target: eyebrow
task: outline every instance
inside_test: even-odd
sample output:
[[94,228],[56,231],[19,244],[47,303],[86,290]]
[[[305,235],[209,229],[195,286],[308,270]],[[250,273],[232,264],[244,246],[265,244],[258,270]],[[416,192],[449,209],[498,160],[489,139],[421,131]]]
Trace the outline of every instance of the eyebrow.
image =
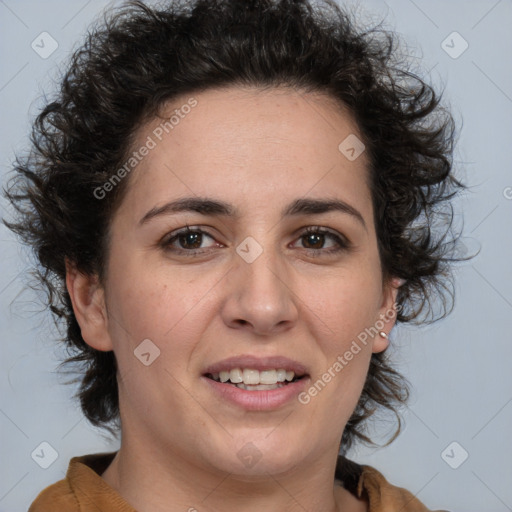
[[[234,217],[236,218],[240,216],[238,209],[228,203],[210,198],[190,197],[186,197],[173,201],[169,202],[162,206],[153,208],[146,213],[139,222],[140,226],[154,218],[163,215],[170,215],[175,213],[190,212],[219,217]],[[307,199],[301,198],[294,201],[284,208],[280,215],[284,217],[306,215],[316,215],[336,211],[342,212],[351,216],[361,223],[366,231],[367,227],[363,217],[357,209],[345,202],[339,199]]]

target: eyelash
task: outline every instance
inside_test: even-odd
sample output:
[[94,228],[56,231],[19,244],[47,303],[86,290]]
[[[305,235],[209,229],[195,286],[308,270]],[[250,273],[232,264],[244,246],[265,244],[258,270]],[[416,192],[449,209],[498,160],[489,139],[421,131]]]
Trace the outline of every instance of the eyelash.
[[[326,229],[319,226],[310,226],[299,235],[298,239],[311,235],[326,235],[332,239],[338,246],[330,249],[305,249],[311,256],[316,257],[324,255],[331,255],[346,251],[351,248],[351,244],[344,238]],[[190,249],[192,250],[172,248],[172,244],[182,236],[190,234],[198,234],[207,236],[214,239],[208,232],[198,228],[190,228],[187,224],[187,227],[177,232],[174,232],[165,237],[160,244],[163,249],[179,255],[184,255],[192,257],[201,255],[209,251],[209,248],[205,249]]]

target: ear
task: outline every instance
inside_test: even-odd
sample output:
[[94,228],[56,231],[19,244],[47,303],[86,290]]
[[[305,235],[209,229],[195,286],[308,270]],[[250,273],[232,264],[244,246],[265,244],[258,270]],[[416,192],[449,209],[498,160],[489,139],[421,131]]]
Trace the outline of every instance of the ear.
[[82,337],[87,344],[93,348],[102,351],[109,351],[113,349],[108,329],[107,315],[105,303],[104,289],[99,283],[99,278],[95,275],[84,274],[78,271],[75,266],[66,259],[66,286],[71,299],[75,316],[81,329]]
[[383,285],[382,302],[379,312],[379,318],[376,319],[375,326],[378,332],[374,337],[372,352],[376,353],[384,351],[389,345],[389,339],[380,335],[380,331],[384,333],[388,336],[396,321],[397,312],[396,305],[396,300],[399,287],[403,285],[405,281],[399,278],[394,277],[387,280]]

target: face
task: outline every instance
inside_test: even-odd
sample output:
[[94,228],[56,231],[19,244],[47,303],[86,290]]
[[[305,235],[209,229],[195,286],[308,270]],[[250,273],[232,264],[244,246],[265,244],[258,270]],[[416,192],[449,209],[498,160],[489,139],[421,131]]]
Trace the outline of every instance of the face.
[[[205,469],[245,475],[284,473],[303,463],[310,467],[336,455],[343,429],[356,405],[364,383],[371,354],[385,349],[387,342],[372,327],[389,332],[393,320],[383,319],[393,307],[396,290],[383,280],[374,225],[366,156],[348,159],[338,147],[349,135],[358,136],[358,129],[349,114],[327,97],[283,89],[268,90],[228,88],[198,93],[185,109],[189,97],[168,105],[163,117],[169,118],[177,108],[182,114],[165,133],[159,117],[139,129],[133,151],[150,146],[129,178],[126,194],[112,221],[106,283],[91,292],[101,313],[77,312],[85,340],[99,350],[114,350],[117,360],[123,439],[144,447],[144,454],[156,458],[171,457]],[[239,380],[239,368],[245,383],[260,382],[261,388],[243,388],[223,379]],[[278,378],[286,383],[264,385]]]

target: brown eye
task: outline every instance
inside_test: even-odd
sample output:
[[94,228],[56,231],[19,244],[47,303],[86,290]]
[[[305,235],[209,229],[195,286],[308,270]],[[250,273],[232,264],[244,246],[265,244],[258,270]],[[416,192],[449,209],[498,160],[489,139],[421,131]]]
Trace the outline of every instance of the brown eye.
[[214,240],[212,236],[200,229],[192,229],[187,226],[187,228],[170,234],[163,239],[160,245],[167,251],[183,254],[188,254],[192,255],[201,252],[203,252],[214,245],[206,246],[208,247],[203,246],[206,238]]
[[312,234],[307,234],[302,236],[303,241],[309,246],[308,248],[320,249],[324,247],[323,246],[325,242],[325,234],[321,233],[310,233]]
[[[349,242],[343,237],[324,228],[316,227],[310,227],[305,230],[299,238],[302,242],[302,247],[315,256],[325,254],[336,253],[348,249],[350,246]],[[325,244],[330,240],[330,247],[325,248]]]
[[175,237],[179,244],[181,248],[190,249],[196,249],[200,248],[203,234],[196,232],[188,232],[179,235]]

